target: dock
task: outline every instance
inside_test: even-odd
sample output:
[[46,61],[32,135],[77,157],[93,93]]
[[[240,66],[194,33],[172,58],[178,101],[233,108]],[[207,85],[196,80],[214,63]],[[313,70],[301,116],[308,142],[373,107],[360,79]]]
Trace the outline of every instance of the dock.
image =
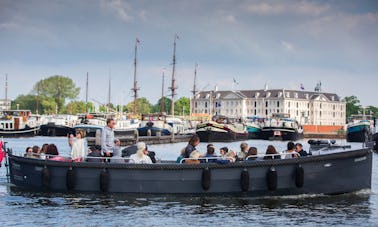
[[[128,146],[134,144],[138,142],[144,142],[148,145],[155,144],[166,144],[171,143],[188,142],[192,135],[175,135],[173,140],[171,136],[150,136],[130,137],[122,137],[116,138],[120,140],[121,144],[121,146]],[[89,146],[99,145],[100,143],[100,139],[95,137],[87,137],[88,145]]]

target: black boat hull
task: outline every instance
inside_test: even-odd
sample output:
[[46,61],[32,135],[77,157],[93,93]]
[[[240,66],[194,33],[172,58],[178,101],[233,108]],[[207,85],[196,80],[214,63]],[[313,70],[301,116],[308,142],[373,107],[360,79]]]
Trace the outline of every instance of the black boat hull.
[[33,127],[35,128],[26,127],[28,128],[18,130],[14,130],[10,131],[6,130],[0,130],[0,137],[32,137],[38,135],[39,127]]
[[206,129],[197,130],[196,133],[199,137],[201,142],[230,142],[237,141],[248,140],[248,133],[237,133],[233,131],[224,131],[214,130],[210,127]]
[[[156,136],[160,131],[160,135],[163,136],[167,136],[171,135],[171,132],[169,130],[156,127],[149,127],[145,126],[147,127],[140,127],[136,130],[138,130],[138,135],[141,136]],[[149,131],[150,129],[150,134],[149,134],[148,130]]]
[[372,160],[372,151],[367,149],[350,151],[316,156],[310,156],[293,159],[270,160],[250,162],[243,162],[224,164],[209,163],[193,164],[161,163],[157,164],[101,163],[87,163],[59,162],[13,156],[9,156],[10,182],[16,186],[30,190],[44,191],[101,192],[139,193],[154,194],[203,194],[207,195],[222,194],[237,194],[253,196],[265,196],[303,194],[341,194],[371,188]]
[[276,140],[291,141],[295,141],[301,139],[303,139],[304,136],[303,133],[300,133],[295,130],[291,130],[284,128],[271,128],[265,127],[267,128],[263,128],[260,133],[260,139],[267,140]]
[[362,131],[348,132],[346,136],[347,142],[363,142],[368,141],[370,136],[369,135],[366,131],[360,130]]
[[39,135],[42,136],[51,136],[55,137],[55,136],[59,137],[62,136],[66,136],[69,134],[75,134],[75,132],[74,128],[66,126],[60,125],[51,124],[47,124],[45,125],[41,125],[39,132]]

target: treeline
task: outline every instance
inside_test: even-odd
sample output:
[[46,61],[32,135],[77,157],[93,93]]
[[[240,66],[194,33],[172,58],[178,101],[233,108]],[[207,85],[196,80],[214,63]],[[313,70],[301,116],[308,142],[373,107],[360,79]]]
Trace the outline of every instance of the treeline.
[[360,100],[355,96],[348,96],[343,99],[346,103],[346,116],[348,117],[355,114],[363,114],[364,110],[366,115],[374,115],[372,116],[378,117],[378,107],[372,106],[363,107],[360,103]]
[[[30,93],[28,94],[19,95],[16,99],[12,101],[11,109],[26,109],[30,110],[34,113],[43,114],[73,114],[98,111],[100,112],[115,111],[120,111],[129,113],[133,113],[134,107],[134,102],[132,101],[125,105],[115,105],[111,103],[109,104],[99,105],[96,109],[94,103],[90,102],[86,103],[82,101],[75,101],[80,93],[80,87],[77,87],[73,81],[68,77],[59,75],[55,75],[37,82],[33,87]],[[160,113],[161,108],[160,98],[156,104],[151,104],[146,98],[142,97],[137,99],[137,113],[141,114]],[[190,102],[189,98],[182,97],[175,101],[175,115],[189,115]],[[168,97],[164,97],[163,111],[170,114],[171,101]]]

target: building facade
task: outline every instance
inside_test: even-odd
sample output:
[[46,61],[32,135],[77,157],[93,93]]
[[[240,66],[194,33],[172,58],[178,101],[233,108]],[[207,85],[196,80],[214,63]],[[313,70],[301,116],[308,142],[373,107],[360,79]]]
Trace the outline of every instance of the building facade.
[[11,109],[11,100],[0,99],[0,110],[7,110]]
[[229,91],[204,91],[199,93],[191,99],[191,109],[193,114],[207,114],[210,116],[217,114],[223,115],[234,118],[244,118],[250,116],[258,116],[267,118],[271,117],[273,113],[289,113],[290,117],[298,121],[303,125],[345,125],[346,115],[346,105],[337,94],[320,92],[301,91],[295,90],[275,89],[267,90],[251,90]]

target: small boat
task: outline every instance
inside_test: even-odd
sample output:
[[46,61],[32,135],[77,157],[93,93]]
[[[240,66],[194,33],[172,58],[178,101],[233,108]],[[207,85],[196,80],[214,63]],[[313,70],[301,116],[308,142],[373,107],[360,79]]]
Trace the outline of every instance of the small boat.
[[17,137],[34,136],[38,134],[39,126],[39,122],[37,118],[32,115],[30,110],[4,110],[0,112],[0,137]]
[[291,118],[289,114],[281,114],[277,113],[272,115],[272,118],[268,119],[265,119],[263,126],[261,130],[260,139],[269,140],[274,140],[295,141],[304,138],[303,131],[303,127],[295,120]]
[[140,124],[141,126],[137,128],[139,137],[140,136],[157,136],[161,135],[162,136],[166,136],[171,135],[172,132],[174,132],[173,125],[173,120],[171,121],[171,125],[169,125],[167,121],[166,116],[162,115],[142,115],[142,120]]
[[234,119],[229,118],[221,115],[215,115],[212,119],[212,121],[205,122],[197,125],[196,133],[200,138],[200,142],[228,142],[246,140],[248,139],[248,133],[246,129],[244,124],[238,122]]
[[42,124],[39,131],[39,135],[44,136],[67,136],[67,134],[72,134],[76,133],[73,127],[77,124],[78,120],[78,117],[73,115],[50,115],[52,116],[47,116],[43,119]]
[[264,120],[264,118],[256,116],[251,116],[253,117],[247,117],[247,119],[245,121],[246,128],[248,132],[248,139],[260,139],[261,130],[261,126]]
[[370,115],[360,114],[358,115],[352,115],[352,116],[348,118],[347,131],[346,137],[348,142],[363,142],[371,140],[373,134],[375,130],[374,131],[375,123],[375,118]]
[[271,196],[310,194],[323,194],[332,195],[353,192],[365,189],[371,189],[372,163],[372,150],[367,148],[351,150],[340,149],[321,154],[287,159],[265,159],[258,161],[244,161],[232,163],[202,162],[198,164],[183,164],[172,161],[164,161],[154,164],[132,164],[129,159],[122,159],[116,162],[71,162],[68,158],[66,162],[24,157],[7,149],[7,164],[10,182],[17,187],[26,190],[57,192],[100,192],[123,193],[164,194],[196,194],[209,196],[214,195]]

